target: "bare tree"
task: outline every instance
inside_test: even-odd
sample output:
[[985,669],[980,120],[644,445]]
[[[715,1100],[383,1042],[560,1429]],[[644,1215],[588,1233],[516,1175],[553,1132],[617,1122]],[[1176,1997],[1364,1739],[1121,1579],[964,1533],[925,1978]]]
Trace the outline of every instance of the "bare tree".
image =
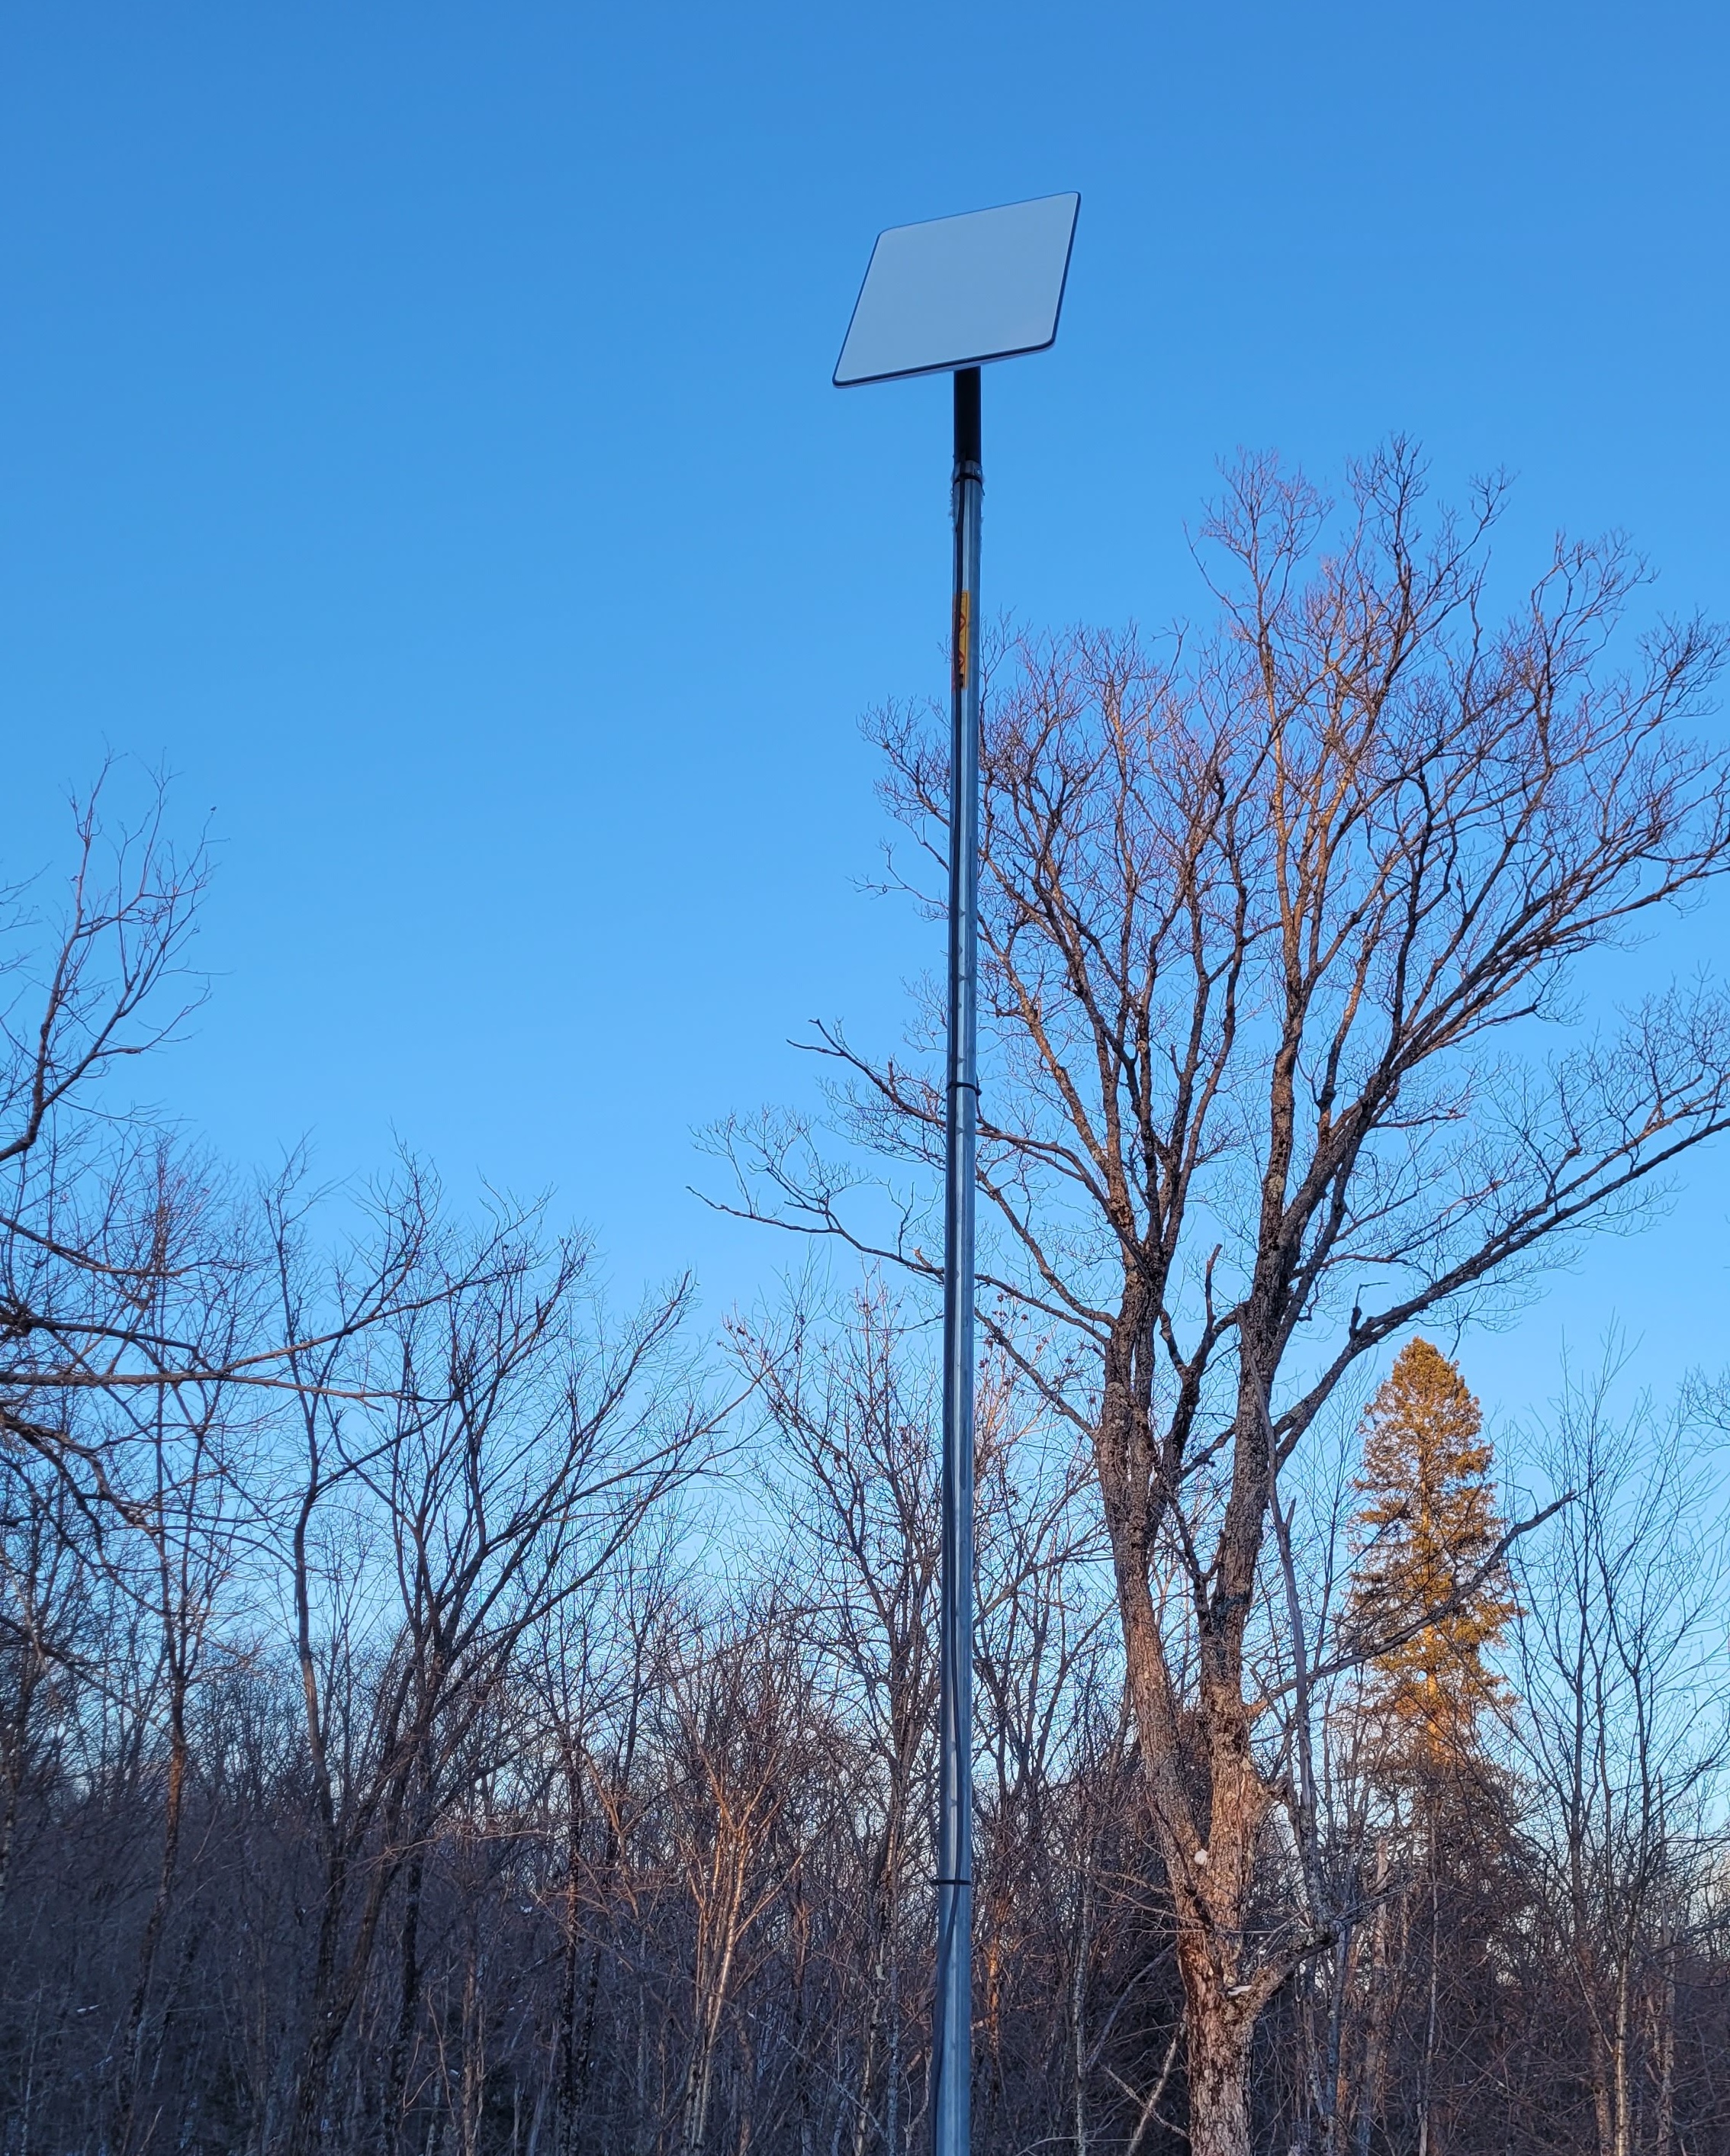
[[[634,1913],[632,1857],[636,1830],[652,1799],[639,1773],[639,1757],[665,1651],[657,1644],[665,1625],[675,1620],[672,1581],[677,1522],[670,1518],[646,1549],[628,1547],[617,1569],[598,1573],[583,1597],[561,1604],[538,1630],[532,1671],[536,1710],[554,1758],[560,1865],[556,1883],[560,1974],[552,2040],[556,2146],[560,2156],[601,2143],[590,2114],[603,1969],[617,1965],[618,1933]],[[405,1964],[402,2010],[411,2012],[411,1988]]]
[[167,1374],[203,1365],[201,1344],[182,1329],[215,1282],[210,1249],[164,1248],[160,1135],[116,1088],[127,1065],[169,1040],[199,996],[185,961],[206,872],[203,855],[178,853],[168,832],[160,785],[132,824],[105,824],[101,810],[115,779],[110,771],[74,810],[74,865],[58,914],[39,916],[22,886],[7,893],[3,930],[13,947],[0,964],[11,993],[0,1018],[0,1434],[9,1448],[32,1449],[74,1479],[84,1498],[112,1494],[100,1430],[81,1434],[75,1427],[99,1402],[151,1389]]
[[[309,1754],[323,1853],[315,1964],[287,2150],[298,2156],[321,2140],[329,2067],[367,1982],[385,1902],[399,1876],[480,1769],[470,1742],[535,1629],[608,1567],[655,1506],[692,1472],[714,1419],[690,1391],[675,1345],[688,1296],[683,1286],[614,1332],[583,1322],[587,1249],[572,1242],[543,1250],[524,1219],[506,1217],[471,1244],[428,1229],[424,1187],[399,1190],[386,1212],[382,1256],[358,1274],[363,1304],[397,1271],[396,1250],[414,1249],[417,1291],[398,1304],[386,1328],[337,1319],[317,1329],[335,1346],[295,1358],[302,1378],[302,1464],[285,1512],[285,1540]],[[284,1245],[289,1331],[303,1338],[293,1245]],[[350,1372],[340,1353],[358,1341],[362,1365]]]
[[243,1421],[229,1424],[228,1389],[218,1385],[155,1389],[146,1395],[139,1453],[150,1467],[150,1482],[141,1487],[137,1460],[125,1462],[132,1513],[125,1556],[117,1562],[111,1537],[109,1567],[147,1611],[157,1638],[158,1709],[166,1738],[162,1773],[162,1844],[156,1883],[138,1947],[136,1974],[118,2047],[114,2135],[116,2150],[142,2148],[151,2143],[154,2115],[146,2104],[160,2056],[167,2000],[159,1994],[158,1960],[181,1873],[182,1842],[193,1770],[193,1718],[198,1690],[223,1666],[222,1620],[227,1594],[241,1565],[260,1482],[248,1456],[255,1431]]
[[88,1528],[64,1485],[35,1457],[0,1457],[0,1913],[4,1912],[28,1791],[54,1774],[64,1718],[74,1710],[85,1650],[80,1640],[89,1630],[86,1600],[91,1560]]
[[[822,1736],[822,1721],[800,1708],[809,1695],[795,1631],[773,1582],[766,1594],[705,1625],[690,1610],[680,1639],[665,1640],[671,1657],[663,1693],[667,1758],[674,1768],[668,1810],[673,1855],[690,1917],[690,2024],[676,2104],[675,2145],[681,2156],[699,2156],[706,2147],[722,2039],[744,1977],[746,1956],[786,1884],[787,1863],[775,1861],[776,1827],[814,1763],[812,1739]],[[737,2030],[748,2050],[748,2030]]]
[[[1199,2156],[1247,2156],[1249,2046],[1261,2011],[1324,1935],[1291,1906],[1255,1918],[1259,1869],[1280,1787],[1260,1740],[1266,1714],[1245,1659],[1254,1626],[1269,1620],[1262,1558],[1281,1472],[1344,1375],[1425,1313],[1464,1307],[1528,1276],[1593,1224],[1628,1224],[1661,1193],[1662,1171],[1730,1121],[1730,1019],[1708,988],[1653,993],[1614,1032],[1545,1050],[1545,1031],[1570,1017],[1583,961],[1699,894],[1730,865],[1730,793],[1723,759],[1686,732],[1724,654],[1722,635],[1697,622],[1654,626],[1620,666],[1611,644],[1640,572],[1620,545],[1564,546],[1503,627],[1490,626],[1487,552],[1497,492],[1423,531],[1418,461],[1401,445],[1353,470],[1344,517],[1269,458],[1243,463],[1207,523],[1219,622],[1152,662],[1130,637],[1017,640],[995,667],[983,740],[986,1072],[979,1186],[996,1228],[980,1272],[986,1332],[1092,1445],[1139,1742],[1176,1914],[1187,2017],[1190,2136]],[[828,1163],[808,1125],[773,1116],[720,1134],[740,1172],[740,1209],[936,1274],[921,1179],[873,1210],[860,1152]],[[829,1029],[816,1043],[841,1069],[840,1107],[854,1145],[924,1170],[940,1157],[943,1095],[930,1063],[872,1062]],[[937,908],[948,787],[944,730],[929,715],[891,709],[878,723],[891,808],[917,836],[925,868],[895,880]],[[1185,1585],[1179,1620],[1161,1599],[1168,1570]]]
[[1586,2023],[1589,2078],[1599,2156],[1668,2152],[1675,2111],[1674,1994],[1676,1967],[1707,1910],[1709,1886],[1721,1853],[1712,1827],[1730,1748],[1730,1697],[1721,1659],[1726,1572],[1705,1459],[1685,1419],[1661,1420],[1644,1402],[1622,1419],[1610,1414],[1606,1371],[1595,1383],[1568,1387],[1546,1466],[1577,1494],[1541,1544],[1529,1546],[1522,1563],[1519,1661],[1522,1764],[1543,1798],[1531,1829],[1568,1974]]
[[[284,1224],[307,1211],[304,1160],[296,1153],[261,1194],[242,1193],[125,1086],[131,1067],[172,1040],[203,995],[187,961],[208,875],[204,852],[176,845],[161,781],[149,783],[144,808],[130,819],[105,814],[121,776],[110,767],[74,810],[74,858],[61,906],[44,916],[28,907],[23,887],[0,894],[0,980],[11,992],[0,1010],[0,1444],[37,1454],[60,1474],[99,1527],[140,1525],[154,1517],[162,1451],[152,1434],[161,1419],[206,1420],[215,1394],[255,1394],[248,1417],[303,1394],[313,1362],[336,1367],[359,1334],[449,1286],[418,1266],[419,1245],[399,1235],[362,1296],[352,1279],[316,1312],[327,1329],[305,1336],[286,1332],[275,1255]],[[196,1404],[159,1407],[175,1394]]]
[[855,2156],[880,2146],[896,2156],[906,2119],[903,1973],[916,1867],[926,1848],[937,1673],[932,1650],[939,1532],[932,1444],[936,1407],[928,1375],[909,1351],[908,1318],[876,1283],[860,1291],[847,1322],[832,1332],[800,1306],[775,1333],[736,1328],[733,1344],[764,1405],[778,1443],[773,1466],[772,1498],[792,1522],[810,1644],[840,1682],[867,1750],[869,1781],[850,1809],[870,1826],[869,1845],[860,1852],[861,1906],[853,1937],[858,2018],[849,2143]]

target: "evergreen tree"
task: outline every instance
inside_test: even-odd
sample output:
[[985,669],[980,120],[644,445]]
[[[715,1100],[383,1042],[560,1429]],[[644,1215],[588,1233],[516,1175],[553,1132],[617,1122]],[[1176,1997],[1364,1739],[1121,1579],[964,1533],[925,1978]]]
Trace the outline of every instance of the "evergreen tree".
[[1389,1641],[1369,1665],[1368,1704],[1388,1717],[1398,1751],[1459,1762],[1474,1749],[1478,1720],[1502,1689],[1483,1661],[1516,1613],[1502,1573],[1484,1570],[1502,1529],[1489,1478],[1493,1450],[1482,1436],[1480,1406],[1454,1363],[1432,1343],[1416,1337],[1405,1347],[1365,1412],[1363,1470],[1354,1486],[1364,1499],[1353,1522],[1358,1559],[1348,1611],[1351,1633],[1363,1642]]

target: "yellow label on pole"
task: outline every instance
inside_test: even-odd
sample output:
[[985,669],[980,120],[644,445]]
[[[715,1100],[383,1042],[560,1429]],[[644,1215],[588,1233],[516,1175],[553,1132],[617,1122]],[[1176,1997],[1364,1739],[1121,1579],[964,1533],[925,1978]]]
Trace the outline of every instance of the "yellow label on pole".
[[967,686],[969,654],[970,593],[964,589],[957,595],[954,638],[954,680],[956,690],[959,692]]

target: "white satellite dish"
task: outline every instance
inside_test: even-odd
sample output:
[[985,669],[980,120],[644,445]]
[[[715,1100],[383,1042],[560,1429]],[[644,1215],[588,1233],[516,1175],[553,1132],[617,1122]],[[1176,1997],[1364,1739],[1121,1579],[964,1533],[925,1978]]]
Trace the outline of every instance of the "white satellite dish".
[[1067,193],[886,230],[875,244],[833,379],[840,387],[961,368],[1045,349],[1055,341],[1079,206],[1079,194]]

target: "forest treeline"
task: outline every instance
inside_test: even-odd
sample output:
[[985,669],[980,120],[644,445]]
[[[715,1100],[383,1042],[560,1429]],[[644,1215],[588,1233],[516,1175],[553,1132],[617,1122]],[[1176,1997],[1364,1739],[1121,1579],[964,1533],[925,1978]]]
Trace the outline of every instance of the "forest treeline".
[[[937,1430],[922,1338],[879,1296],[824,1333],[749,1342],[767,1377],[773,1438],[720,1485],[665,1475],[689,1424],[638,1419],[578,1536],[525,1491],[521,1412],[544,1412],[570,1378],[557,1322],[526,1348],[492,1284],[464,1306],[449,1337],[486,1409],[410,1430],[376,1414],[300,1478],[229,1484],[231,1434],[166,1417],[149,1434],[172,1501],[130,1525],[93,1522],[61,1479],[11,1463],[4,1523],[3,2051],[7,2148],[512,2151],[905,2149],[921,2133],[932,1956]],[[1481,1587],[1383,1666],[1322,1680],[1313,1718],[1313,1829],[1268,1838],[1254,1922],[1272,1924],[1294,1900],[1333,1927],[1263,2017],[1251,2076],[1258,2147],[1710,2152],[1730,2134],[1730,1841],[1722,1814],[1722,1609],[1681,1433],[1608,1428],[1590,1398],[1576,1400],[1549,1464],[1584,1491],[1531,1559]],[[1185,2063],[1171,1903],[1151,1837],[1085,1475],[1004,1383],[989,1389],[982,1470],[978,2062],[981,2146],[1157,2151],[1183,2145]],[[1476,1577],[1472,1522],[1389,1537],[1364,1491],[1337,1482],[1312,1494],[1312,1613],[1355,1543],[1394,1557],[1368,1599]],[[1486,1486],[1443,1473],[1416,1486],[1435,1497]],[[1363,1615],[1340,1601],[1339,1641]]]
[[[1724,639],[1697,621],[1620,630],[1640,572],[1619,547],[1565,547],[1499,625],[1486,579],[1496,492],[1424,522],[1422,469],[1400,444],[1352,471],[1341,509],[1265,458],[1240,465],[1203,531],[1218,619],[1158,647],[1092,632],[998,640],[983,729],[975,2118],[980,2148],[1205,2156],[1536,2151],[1702,2156],[1730,2148],[1725,1608],[1716,1481],[1724,1398],[1696,1375],[1660,1407],[1558,1375],[1555,1414],[1499,1462],[1448,1340],[1600,1226],[1633,1229],[1690,1149],[1730,1126],[1730,1009],[1709,980],[1661,987],[1596,1030],[1577,1024],[1591,961],[1700,897],[1730,866],[1730,771],[1696,736]],[[826,1250],[809,1288],[707,1338],[685,1281],[628,1310],[599,1292],[593,1251],[533,1207],[454,1210],[413,1160],[363,1192],[318,1193],[298,1158],[262,1184],[231,1175],[138,1102],[137,1070],[183,1017],[203,860],[177,855],[160,811],[108,822],[85,807],[63,907],[15,906],[0,1122],[0,2147],[13,2151],[387,2156],[901,2156],[927,2132],[937,1527],[933,1206],[944,1104],[927,1009],[891,1059],[821,1030],[828,1114],[740,1116],[709,1134],[724,1204]],[[948,769],[942,715],[891,707],[872,721],[905,845],[887,880],[940,909]]]

